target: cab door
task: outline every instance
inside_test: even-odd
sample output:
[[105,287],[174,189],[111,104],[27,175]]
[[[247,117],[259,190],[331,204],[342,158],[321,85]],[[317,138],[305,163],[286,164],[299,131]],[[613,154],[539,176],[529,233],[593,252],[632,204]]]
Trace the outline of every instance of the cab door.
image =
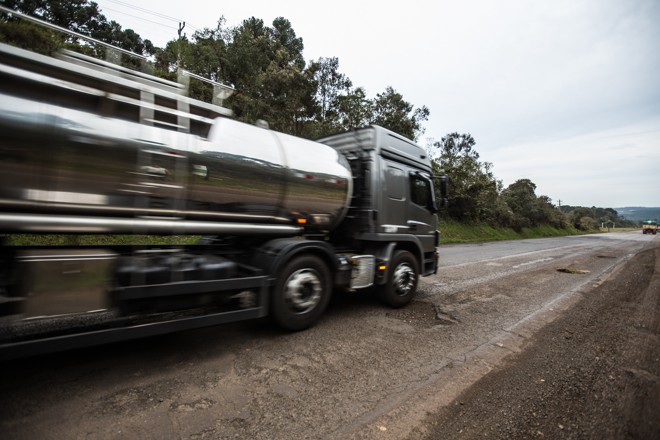
[[408,176],[408,180],[409,198],[407,222],[408,230],[419,238],[426,252],[435,248],[435,233],[437,226],[437,219],[434,194],[432,182],[430,176],[418,171],[411,171]]

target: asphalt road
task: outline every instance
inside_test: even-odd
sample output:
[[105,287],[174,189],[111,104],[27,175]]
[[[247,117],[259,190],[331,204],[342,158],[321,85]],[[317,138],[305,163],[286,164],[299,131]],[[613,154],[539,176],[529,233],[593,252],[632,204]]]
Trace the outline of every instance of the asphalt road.
[[[603,290],[641,292],[618,300],[632,303],[643,298],[647,338],[626,356],[658,346],[658,266],[655,261],[660,239],[634,232],[442,247],[440,274],[423,279],[418,297],[409,307],[393,310],[381,305],[369,294],[348,294],[335,297],[326,315],[316,327],[300,333],[283,333],[265,321],[246,322],[64,353],[2,363],[0,431],[5,439],[23,438],[264,439],[317,438],[360,439],[441,438],[465,434],[505,438],[600,438],[597,424],[556,420],[547,413],[561,409],[565,390],[560,387],[541,396],[546,405],[539,406],[530,383],[562,376],[558,383],[572,382],[560,373],[564,367],[586,361],[578,355],[568,356],[560,349],[541,351],[542,364],[556,365],[555,374],[515,383],[512,378],[533,374],[532,352],[544,348],[541,337],[577,310],[585,310],[583,322],[602,322],[599,327],[579,326],[571,330],[571,340],[587,342],[571,348],[575,354],[602,343],[595,338],[614,326],[618,302],[606,310],[596,308],[601,301],[584,302]],[[614,419],[610,438],[624,438],[616,426],[631,426],[627,411],[645,415],[657,391],[657,377],[652,370],[637,364],[630,375],[641,378],[634,390],[652,399],[637,399],[629,392],[621,418]],[[590,385],[576,376],[575,388],[589,395]],[[645,430],[626,430],[635,439],[654,432],[652,426]],[[515,408],[538,408],[535,412],[516,417]],[[609,376],[626,377],[626,371],[612,367]],[[545,336],[556,341],[565,324]],[[617,342],[622,347],[631,347],[632,337]],[[485,399],[501,387],[510,392]],[[615,349],[608,359],[619,359]],[[538,421],[533,414],[546,415]]]

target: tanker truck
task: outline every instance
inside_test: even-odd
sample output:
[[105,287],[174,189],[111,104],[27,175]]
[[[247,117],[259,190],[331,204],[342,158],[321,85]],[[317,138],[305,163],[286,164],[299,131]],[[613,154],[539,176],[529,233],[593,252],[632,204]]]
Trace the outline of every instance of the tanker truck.
[[[234,120],[227,108],[189,98],[182,85],[71,52],[56,59],[4,45],[0,47],[0,309],[0,358],[12,358],[268,316],[285,329],[297,332],[314,324],[322,315],[334,291],[372,289],[388,306],[401,307],[413,300],[419,277],[436,273],[438,265],[436,200],[431,163],[424,150],[407,139],[381,127],[372,126],[311,141]],[[14,233],[34,238],[46,234],[129,236],[127,244],[69,245],[13,244]],[[161,245],[130,242],[135,235],[151,237],[172,235],[198,237],[189,244]]]

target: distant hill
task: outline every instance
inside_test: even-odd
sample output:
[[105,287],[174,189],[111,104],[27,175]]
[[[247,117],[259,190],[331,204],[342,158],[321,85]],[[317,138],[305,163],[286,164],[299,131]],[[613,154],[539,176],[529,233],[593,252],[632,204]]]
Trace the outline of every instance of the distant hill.
[[660,207],[626,207],[622,208],[614,208],[617,212],[619,216],[624,218],[628,220],[637,221],[641,221],[649,219],[653,219],[660,220]]

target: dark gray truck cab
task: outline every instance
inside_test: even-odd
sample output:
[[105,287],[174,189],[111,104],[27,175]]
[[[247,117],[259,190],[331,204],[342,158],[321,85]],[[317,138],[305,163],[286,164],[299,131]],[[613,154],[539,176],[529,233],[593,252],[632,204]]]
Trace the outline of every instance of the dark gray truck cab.
[[423,148],[402,136],[379,126],[372,126],[318,140],[340,151],[348,158],[354,177],[354,196],[345,220],[332,234],[338,242],[342,236],[361,243],[357,247],[365,247],[383,263],[390,263],[385,271],[378,271],[374,283],[378,286],[386,285],[396,270],[391,263],[397,253],[405,252],[413,256],[417,263],[416,272],[424,276],[437,273],[437,246],[439,239],[431,162]]

